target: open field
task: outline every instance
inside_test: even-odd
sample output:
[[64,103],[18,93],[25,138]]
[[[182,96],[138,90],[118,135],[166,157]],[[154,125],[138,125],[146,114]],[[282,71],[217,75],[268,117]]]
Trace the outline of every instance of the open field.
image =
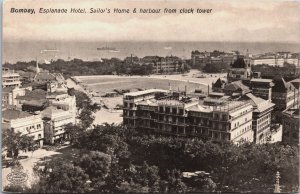
[[119,123],[122,121],[121,112],[114,112],[113,109],[119,104],[123,104],[121,95],[114,97],[92,97],[91,93],[96,93],[101,96],[108,92],[112,92],[114,89],[119,90],[125,90],[136,91],[139,89],[148,89],[155,88],[168,90],[170,84],[172,90],[177,90],[184,91],[187,85],[187,93],[191,93],[195,91],[195,89],[200,89],[204,92],[207,93],[208,88],[207,85],[211,86],[212,82],[215,82],[219,77],[224,78],[225,74],[206,74],[201,72],[197,70],[191,70],[190,72],[183,75],[182,74],[166,75],[135,76],[125,76],[109,75],[87,76],[76,76],[76,79],[81,81],[82,83],[78,85],[71,81],[67,79],[68,86],[86,92],[93,100],[93,101],[101,104],[105,104],[108,108],[108,110],[103,108],[95,114],[95,119],[94,124],[102,124],[106,122],[111,123]]

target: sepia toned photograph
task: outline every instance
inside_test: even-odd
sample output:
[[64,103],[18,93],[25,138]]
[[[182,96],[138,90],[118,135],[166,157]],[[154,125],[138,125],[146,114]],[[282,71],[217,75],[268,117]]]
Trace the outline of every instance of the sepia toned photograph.
[[2,158],[1,187],[3,193],[295,193],[299,192],[299,122],[300,54],[300,1],[293,0],[151,0],[4,0],[1,11],[2,27],[2,78],[1,142]]

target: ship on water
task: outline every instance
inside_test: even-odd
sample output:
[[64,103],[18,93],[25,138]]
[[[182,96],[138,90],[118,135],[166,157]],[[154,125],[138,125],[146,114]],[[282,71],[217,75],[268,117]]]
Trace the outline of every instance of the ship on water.
[[97,48],[98,51],[102,51],[115,52],[120,52],[120,51],[113,47],[110,47],[107,46],[103,47]]

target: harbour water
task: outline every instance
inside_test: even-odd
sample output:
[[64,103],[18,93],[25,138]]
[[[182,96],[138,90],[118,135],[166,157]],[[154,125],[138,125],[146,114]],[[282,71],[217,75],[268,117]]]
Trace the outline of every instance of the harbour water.
[[[295,52],[300,52],[300,43],[272,43],[268,42],[264,43],[250,42],[191,42],[134,42],[83,42],[51,41],[19,41],[17,42],[4,42],[3,57],[3,62],[29,61],[34,60],[38,57],[39,59],[54,60],[58,59],[58,58],[66,60],[76,58],[93,61],[94,60],[98,60],[102,58],[110,58],[114,57],[122,59],[131,55],[141,57],[148,55],[156,55],[161,56],[174,55],[188,59],[191,55],[191,51],[195,50],[204,51],[212,51],[214,50],[227,51],[237,50],[241,52],[247,52],[254,54],[270,52],[286,51]],[[112,52],[109,50],[96,50],[100,47],[110,47],[115,48],[120,52]],[[60,50],[57,52],[40,52],[45,49],[52,50]]]

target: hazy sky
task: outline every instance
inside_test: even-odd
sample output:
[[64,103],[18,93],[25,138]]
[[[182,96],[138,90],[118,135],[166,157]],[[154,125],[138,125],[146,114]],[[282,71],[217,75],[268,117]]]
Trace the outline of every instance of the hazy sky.
[[[3,33],[4,41],[35,40],[62,40],[119,41],[134,40],[139,41],[143,40],[160,41],[244,41],[248,42],[256,41],[295,42],[300,42],[300,2],[292,1],[266,0],[262,2],[259,0],[246,1],[242,0],[222,1],[221,0],[209,1],[128,1],[74,0],[5,0],[3,11]],[[169,8],[191,8],[212,9],[212,14],[143,14],[139,13],[133,14],[88,14],[90,8],[111,8],[111,12],[113,8],[162,8],[160,9]],[[42,14],[38,13],[40,8],[65,8],[69,10],[72,8],[86,8],[87,14]],[[11,8],[35,8],[36,14],[22,14],[10,13]]]

